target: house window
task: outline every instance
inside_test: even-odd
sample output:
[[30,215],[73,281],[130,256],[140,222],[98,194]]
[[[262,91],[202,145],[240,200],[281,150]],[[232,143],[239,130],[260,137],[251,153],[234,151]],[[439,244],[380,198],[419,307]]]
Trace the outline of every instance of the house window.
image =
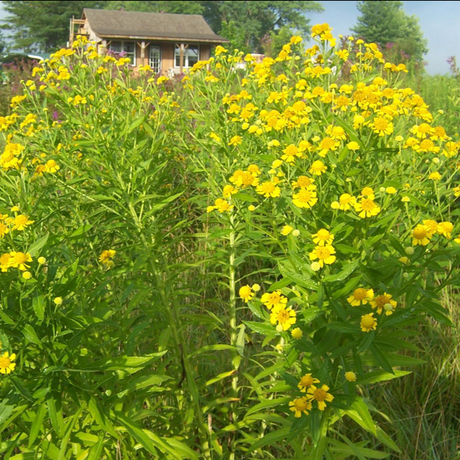
[[[199,61],[199,45],[184,45],[183,50],[183,68],[190,68]],[[181,45],[176,44],[175,53],[175,67],[180,67],[180,53]]]
[[126,57],[130,58],[130,64],[135,67],[136,63],[135,42],[127,41],[112,41],[109,46],[109,50],[113,53],[117,54],[121,57]]
[[159,46],[155,46],[151,45],[149,47],[149,64],[155,73],[160,73],[161,69],[161,51]]

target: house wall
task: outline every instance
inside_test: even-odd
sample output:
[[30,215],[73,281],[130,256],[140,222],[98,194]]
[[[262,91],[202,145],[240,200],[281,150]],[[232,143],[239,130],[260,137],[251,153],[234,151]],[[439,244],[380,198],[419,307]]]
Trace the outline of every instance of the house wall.
[[[142,41],[134,40],[124,40],[127,41],[133,41],[136,45],[136,69],[149,64],[149,55],[150,51],[149,49],[150,45],[159,46],[161,50],[161,73],[166,76],[171,71],[180,72],[175,66],[175,50],[176,42],[151,42],[145,41],[144,56],[142,58],[142,47],[141,45]],[[200,53],[199,60],[208,60],[211,55],[211,45],[207,44],[199,44]],[[112,40],[116,42],[116,39]]]

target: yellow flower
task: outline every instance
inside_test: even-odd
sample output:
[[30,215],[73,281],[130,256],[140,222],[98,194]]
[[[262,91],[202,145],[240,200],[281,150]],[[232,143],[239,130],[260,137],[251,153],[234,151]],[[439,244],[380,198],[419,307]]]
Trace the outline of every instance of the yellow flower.
[[298,385],[298,389],[299,388],[301,392],[306,392],[306,390],[316,383],[320,383],[320,382],[317,378],[313,378],[311,374],[312,373],[308,373],[303,376],[300,381]]
[[44,166],[44,172],[53,173],[57,172],[60,168],[56,161],[51,159],[52,160],[48,160]]
[[233,136],[228,144],[229,145],[231,145],[236,146],[241,144],[242,142],[242,138],[240,136],[236,135],[234,136]]
[[281,190],[280,189],[275,183],[270,181],[271,182],[265,182],[258,186],[257,185],[256,192],[261,195],[262,195],[267,198],[270,197],[279,197],[280,195]]
[[327,169],[327,167],[322,161],[318,160],[317,160],[313,162],[314,163],[310,166],[309,171],[310,173],[314,175],[322,175]]
[[360,202],[355,203],[354,207],[357,213],[358,211],[360,218],[366,218],[374,216],[381,212],[381,208],[377,205],[376,205],[373,199],[369,198],[362,198]]
[[37,260],[37,262],[41,265],[45,264],[46,262],[46,258],[44,257],[39,257]]
[[292,185],[293,189],[298,188],[311,190],[315,190],[316,187],[313,183],[314,181],[315,180],[303,175],[299,176],[297,180],[292,182]]
[[28,253],[16,252],[10,252],[10,257],[9,264],[11,267],[18,268],[22,271],[26,271],[29,267],[29,266],[25,264],[28,262],[32,262],[32,259],[30,254]]
[[309,254],[310,260],[314,261],[314,260],[318,259],[318,264],[322,267],[324,267],[324,264],[331,264],[336,261],[335,250],[332,245],[326,245],[324,246],[318,246]]
[[356,198],[353,196],[347,193],[340,195],[339,202],[339,209],[345,211],[351,209],[351,206],[354,206],[356,202]]
[[294,328],[291,332],[291,334],[294,339],[298,339],[302,338],[303,334],[303,331],[299,328]]
[[310,400],[305,397],[299,397],[301,398],[297,398],[294,400],[289,402],[290,410],[294,412],[294,416],[297,418],[301,417],[302,413],[306,415],[308,415],[310,409],[311,411],[312,405],[310,401]]
[[441,178],[442,177],[440,173],[438,172],[434,172],[432,173],[427,177],[430,179],[435,181],[439,181]]
[[293,230],[293,227],[289,226],[290,225],[286,225],[282,228],[281,233],[284,237],[285,236],[289,235]]
[[111,265],[114,263],[110,260],[115,256],[116,252],[115,250],[104,250],[99,257],[99,262],[100,262],[105,265]]
[[351,304],[349,305],[356,306],[365,305],[374,298],[374,291],[371,289],[357,288],[350,297],[347,298],[347,301]]
[[334,239],[334,235],[329,232],[328,230],[324,229],[320,229],[317,233],[312,235],[313,241],[316,244],[320,246],[329,245],[331,245]]
[[284,307],[274,307],[270,315],[270,322],[273,324],[277,324],[277,328],[275,328],[279,331],[285,331],[289,329],[292,325],[296,323],[296,312],[290,307],[287,308],[283,306]]
[[377,308],[377,314],[381,314],[384,309],[386,316],[391,315],[396,307],[398,303],[392,299],[392,295],[385,293],[376,297],[370,301],[371,306],[373,309]]
[[12,219],[12,223],[13,225],[12,230],[17,230],[22,231],[28,226],[34,223],[34,221],[29,220],[28,216],[24,215],[21,214]]
[[397,190],[393,187],[387,187],[386,189],[385,187],[385,192],[389,194],[396,194],[397,192]]
[[370,332],[371,330],[375,330],[377,326],[377,320],[373,317],[373,313],[362,315],[360,324],[362,332]]
[[304,208],[308,209],[315,205],[318,201],[316,192],[311,190],[301,189],[298,193],[293,195],[293,201],[294,205],[300,208]]
[[265,293],[261,298],[261,302],[270,310],[273,308],[283,308],[285,307],[287,303],[287,299],[286,297],[282,295],[281,291],[278,290],[271,293]]
[[437,228],[437,232],[445,237],[449,239],[451,239],[451,234],[454,228],[452,223],[447,221],[446,222],[442,222],[438,224]]
[[384,118],[378,117],[373,121],[375,122],[370,125],[371,126],[374,132],[379,134],[379,136],[383,136],[386,134],[391,134],[393,131],[393,124],[386,119]]
[[351,142],[347,144],[347,148],[352,151],[355,151],[360,149],[360,147],[358,143],[354,141]]
[[246,286],[242,286],[239,290],[239,295],[244,302],[246,303],[250,301],[255,295],[252,289],[249,285],[244,285]]
[[351,382],[355,382],[357,379],[357,377],[355,373],[351,371],[349,371],[345,373],[345,377],[347,381]]
[[330,402],[335,398],[328,392],[329,388],[327,385],[322,385],[321,389],[313,385],[308,389],[307,393],[311,398],[317,401],[318,406],[319,410],[324,411],[326,407],[326,401]]
[[2,356],[0,358],[0,373],[5,374],[10,374],[15,369],[16,363],[12,362],[16,359],[16,354],[12,353],[14,354],[9,355],[9,352],[4,352]]
[[22,274],[22,277],[27,280],[31,279],[32,278],[32,274],[28,271],[24,271]]
[[54,298],[53,302],[58,306],[62,305],[63,301],[62,297],[57,297],[55,298]]
[[414,246],[419,245],[424,246],[428,245],[430,241],[429,239],[430,235],[429,228],[425,225],[421,225],[419,224],[413,229],[412,234],[412,245]]

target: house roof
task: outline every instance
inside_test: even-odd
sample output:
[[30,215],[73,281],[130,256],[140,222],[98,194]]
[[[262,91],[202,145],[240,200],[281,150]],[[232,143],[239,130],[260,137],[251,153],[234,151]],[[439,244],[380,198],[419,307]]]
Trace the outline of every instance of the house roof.
[[174,14],[108,10],[98,10],[85,8],[83,11],[83,18],[86,18],[92,31],[98,36],[108,38],[123,38],[173,40],[183,40],[199,42],[221,43],[229,41],[228,40],[214,33],[201,15]]

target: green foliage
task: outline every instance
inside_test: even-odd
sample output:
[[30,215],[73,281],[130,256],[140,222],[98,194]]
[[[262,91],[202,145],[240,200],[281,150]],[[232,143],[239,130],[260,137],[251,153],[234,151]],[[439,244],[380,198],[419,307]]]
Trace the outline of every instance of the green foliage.
[[43,1],[39,2],[29,1],[3,1],[4,8],[9,14],[1,28],[10,32],[16,48],[31,52],[45,52],[54,51],[59,47],[65,46],[69,38],[69,22],[72,16],[80,18],[84,7],[97,8],[104,2],[96,1]]
[[[292,37],[276,58],[253,64],[219,46],[211,60],[198,63],[182,81],[155,76],[147,65],[135,76],[126,59],[101,55],[81,37],[72,50],[60,50],[23,80],[23,95],[12,98],[11,112],[0,124],[5,145],[0,157],[0,179],[4,192],[0,200],[0,398],[0,453],[5,460],[28,458],[116,460],[277,458],[304,459],[386,458],[401,450],[380,422],[380,411],[365,394],[365,387],[413,377],[409,368],[424,362],[414,341],[421,318],[434,318],[446,330],[453,322],[440,303],[442,289],[460,285],[456,269],[460,254],[456,208],[458,145],[442,131],[423,100],[402,84],[403,67],[383,66],[377,48],[363,43],[338,50],[327,25],[314,26],[315,46],[304,51],[299,36]],[[354,64],[348,83],[341,85],[342,71],[350,59]],[[365,303],[356,301],[356,289],[365,290]],[[323,390],[318,395],[305,377]],[[305,199],[305,191],[314,192],[315,200]]]
[[361,1],[356,3],[358,9],[361,14],[356,25],[352,30],[356,34],[368,42],[374,42],[384,47],[387,45],[396,45],[395,51],[399,54],[403,53],[410,56],[413,60],[421,60],[428,51],[427,47],[427,40],[423,38],[423,33],[415,16],[407,16],[403,9],[403,2],[399,1]]

